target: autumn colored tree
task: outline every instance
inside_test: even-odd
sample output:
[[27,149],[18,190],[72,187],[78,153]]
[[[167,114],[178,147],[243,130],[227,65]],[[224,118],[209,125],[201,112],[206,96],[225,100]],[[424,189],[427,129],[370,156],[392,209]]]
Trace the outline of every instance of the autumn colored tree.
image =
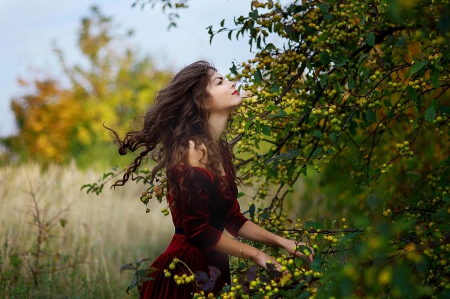
[[[450,294],[450,160],[449,156],[450,98],[450,2],[445,0],[364,0],[292,1],[282,5],[277,0],[249,1],[251,9],[248,13],[234,18],[233,23],[223,19],[219,29],[209,28],[211,39],[217,34],[227,34],[229,39],[246,39],[256,57],[231,66],[228,78],[242,82],[242,88],[253,93],[237,111],[228,133],[229,140],[235,147],[237,166],[247,184],[254,187],[246,195],[263,204],[259,208],[252,204],[247,212],[251,220],[272,231],[300,241],[309,241],[317,252],[311,266],[268,247],[261,247],[276,257],[290,273],[275,281],[273,271],[257,271],[242,261],[233,264],[234,284],[226,287],[218,298],[448,298]],[[316,219],[305,221],[288,219],[286,208],[299,201],[303,201],[305,209],[294,214],[310,213]],[[153,182],[140,199],[146,204],[154,197],[161,201],[164,196],[164,183]],[[151,0],[135,4],[161,4],[164,9],[173,9],[171,17],[176,16],[176,9],[187,7],[189,1]],[[168,279],[180,279],[181,269],[165,269]],[[300,199],[295,184],[300,180],[307,183],[305,191]],[[195,283],[201,288],[208,275],[200,273]],[[194,298],[214,298],[205,289]],[[86,185],[90,192],[97,191],[101,184]],[[276,44],[267,42],[272,35],[282,40]],[[148,170],[144,169],[139,173],[148,177]],[[308,255],[308,248],[297,248]]]
[[[59,78],[47,76],[29,80],[18,80],[28,90],[32,90],[23,96],[13,99],[11,104],[15,117],[18,130],[18,135],[3,139],[3,144],[7,145],[9,152],[20,157],[20,160],[34,160],[44,163],[62,163],[74,158],[82,165],[88,165],[98,158],[113,157],[111,139],[103,124],[117,128],[126,129],[132,125],[136,116],[145,114],[145,110],[152,101],[154,93],[161,87],[168,74],[163,71],[156,70],[150,58],[140,56],[126,40],[133,32],[122,33],[116,32],[113,20],[103,15],[98,8],[93,7],[89,16],[83,19],[78,34],[78,47],[88,63],[72,66],[68,65],[60,48],[54,47],[65,77]],[[109,162],[118,162],[114,157]],[[71,82],[67,87],[65,82]]]

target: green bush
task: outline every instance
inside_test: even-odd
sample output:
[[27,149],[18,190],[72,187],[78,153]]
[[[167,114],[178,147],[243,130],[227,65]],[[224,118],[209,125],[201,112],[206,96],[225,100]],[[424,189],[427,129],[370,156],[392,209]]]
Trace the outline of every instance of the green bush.
[[[311,266],[284,256],[274,248],[261,248],[279,259],[291,273],[278,281],[270,281],[271,273],[248,274],[251,266],[239,260],[233,262],[234,282],[222,293],[221,298],[445,298],[450,297],[449,266],[450,238],[450,176],[448,151],[450,131],[449,71],[450,1],[353,1],[293,1],[285,5],[270,1],[251,1],[251,12],[234,18],[233,28],[227,28],[222,20],[219,30],[209,26],[211,41],[216,34],[227,34],[230,39],[247,39],[254,58],[232,66],[228,78],[242,82],[242,87],[252,94],[237,111],[227,135],[238,156],[237,165],[247,184],[254,186],[244,194],[262,203],[261,208],[252,205],[247,212],[251,220],[276,233],[313,244],[317,250]],[[289,220],[288,215],[308,214],[314,214],[314,221]],[[305,209],[288,214],[285,208],[301,200]],[[168,1],[178,7],[187,7],[187,1]],[[302,197],[296,183],[307,182]]]

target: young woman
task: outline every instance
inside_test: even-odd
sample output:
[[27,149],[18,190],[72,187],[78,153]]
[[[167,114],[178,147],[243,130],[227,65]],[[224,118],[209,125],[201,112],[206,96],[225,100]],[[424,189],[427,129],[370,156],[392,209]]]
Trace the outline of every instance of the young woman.
[[120,154],[141,149],[140,153],[123,177],[115,185],[123,185],[146,156],[152,156],[157,164],[152,171],[153,178],[162,169],[166,171],[167,181],[167,198],[175,227],[175,234],[167,249],[151,265],[159,270],[152,274],[153,280],[145,282],[140,291],[140,298],[191,298],[196,291],[193,283],[182,284],[178,286],[174,279],[165,277],[163,270],[168,268],[175,258],[185,262],[193,272],[200,271],[209,272],[208,267],[213,266],[221,271],[215,290],[220,290],[225,283],[230,284],[230,274],[228,255],[250,259],[260,266],[266,269],[266,262],[270,260],[279,267],[276,261],[265,253],[251,246],[242,243],[222,233],[224,229],[233,236],[238,236],[247,239],[284,248],[289,253],[304,258],[300,252],[294,252],[295,241],[286,239],[271,233],[246,219],[240,211],[235,180],[235,170],[232,163],[233,155],[228,144],[222,137],[232,110],[242,104],[242,99],[233,82],[228,81],[209,64],[203,61],[199,61],[185,67],[175,75],[168,85],[162,88],[156,96],[154,104],[145,115],[143,129],[128,132],[123,140],[117,139]]

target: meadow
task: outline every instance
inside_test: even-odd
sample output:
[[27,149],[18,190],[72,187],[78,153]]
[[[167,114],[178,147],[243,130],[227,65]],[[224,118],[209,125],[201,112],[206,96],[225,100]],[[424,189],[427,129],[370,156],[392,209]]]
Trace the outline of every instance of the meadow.
[[[147,258],[151,260],[142,263],[142,268],[147,267],[165,249],[173,234],[173,226],[170,215],[165,217],[160,211],[167,204],[163,201],[160,205],[156,200],[149,202],[151,212],[147,214],[144,206],[139,200],[140,195],[145,188],[142,184],[129,183],[125,186],[110,190],[111,181],[99,195],[89,194],[79,189],[85,184],[95,182],[103,172],[97,168],[81,170],[73,163],[66,165],[51,165],[44,169],[38,164],[29,163],[21,166],[7,166],[0,168],[0,298],[138,298],[135,288],[128,296],[125,291],[132,278],[132,271],[119,272],[120,267],[124,264]],[[301,201],[286,200],[285,205],[289,217],[295,217],[299,210],[304,215],[313,215],[318,212],[318,204],[313,202],[306,209]],[[241,211],[247,210],[252,198],[240,197]],[[299,197],[303,192],[303,183],[298,182],[293,197]],[[246,194],[253,194],[251,190],[245,189]],[[260,202],[257,206],[264,206],[264,202]]]
[[[122,264],[145,258],[153,259],[165,249],[172,235],[173,229],[170,216],[165,217],[159,210],[165,205],[154,202],[150,204],[151,213],[146,214],[144,206],[138,199],[144,186],[131,183],[115,190],[106,189],[98,196],[79,190],[84,183],[95,181],[101,173],[93,170],[81,171],[73,164],[66,166],[50,166],[42,173],[39,165],[32,164],[16,167],[12,166],[0,168],[0,240],[1,244],[0,257],[0,298],[137,298],[136,292],[130,297],[125,291],[133,275],[128,270],[119,275],[119,269]],[[150,262],[144,262],[143,267],[147,267]]]

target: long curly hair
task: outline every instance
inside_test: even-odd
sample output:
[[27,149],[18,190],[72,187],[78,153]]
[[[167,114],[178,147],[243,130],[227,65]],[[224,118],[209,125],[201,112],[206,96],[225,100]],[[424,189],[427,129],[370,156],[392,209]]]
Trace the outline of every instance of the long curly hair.
[[[220,166],[222,157],[226,155],[230,161],[229,166],[234,177],[235,170],[231,162],[234,158],[229,145],[225,140],[215,141],[212,137],[212,129],[209,124],[211,95],[207,91],[211,76],[217,71],[212,65],[205,61],[198,61],[181,69],[166,86],[156,93],[154,103],[146,113],[144,117],[142,130],[132,130],[127,133],[122,141],[116,132],[108,127],[115,137],[114,143],[118,145],[118,151],[120,155],[126,155],[129,151],[133,152],[139,149],[142,149],[133,162],[127,169],[122,178],[116,181],[112,187],[124,185],[130,178],[134,179],[133,174],[143,161],[150,157],[158,164],[151,170],[151,179],[155,179],[157,173],[164,168],[170,170],[182,163],[192,170],[188,160],[189,141],[193,141],[196,148],[208,155],[208,163],[206,167],[211,171],[215,178],[220,178],[221,174]],[[177,189],[177,183],[167,170],[168,186],[170,190]],[[206,152],[202,149],[201,144],[207,148]]]

